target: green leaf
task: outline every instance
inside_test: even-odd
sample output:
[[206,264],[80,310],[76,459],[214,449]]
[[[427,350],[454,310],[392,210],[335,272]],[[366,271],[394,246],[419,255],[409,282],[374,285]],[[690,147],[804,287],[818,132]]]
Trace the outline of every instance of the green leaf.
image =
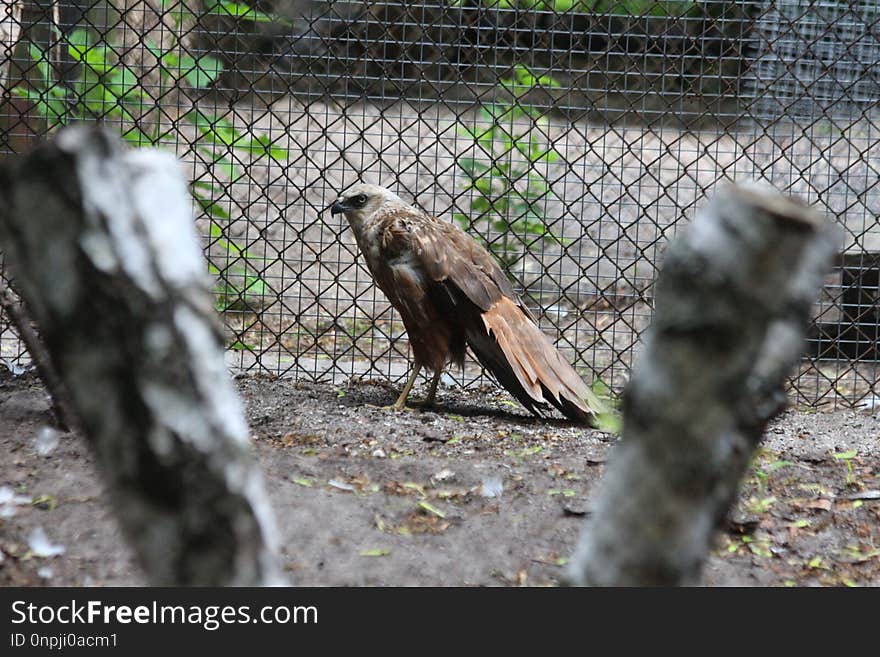
[[71,57],[77,61],[83,61],[87,52],[91,45],[91,38],[87,29],[74,29],[66,39],[68,52]]
[[267,292],[268,288],[262,277],[256,274],[247,274],[245,277],[245,289],[242,291],[252,296],[264,296]]
[[227,251],[227,253],[232,253],[237,256],[243,255],[244,251],[239,247],[225,238],[222,228],[217,223],[212,221],[209,227],[209,234],[212,239],[216,240],[216,244]]
[[274,145],[273,145],[267,151],[272,160],[279,163],[287,162],[290,157],[289,150],[286,148]]
[[204,89],[209,87],[220,75],[224,69],[222,62],[218,58],[206,55],[198,59],[188,56],[184,56],[181,60],[181,68],[183,71],[183,76],[195,89]]
[[217,220],[218,219],[227,222],[231,219],[231,216],[225,208],[212,198],[206,197],[195,191],[193,195],[201,209],[213,219]]
[[471,204],[471,208],[475,211],[479,213],[483,213],[488,212],[491,208],[491,204],[489,199],[484,196],[481,196],[474,198]]
[[477,142],[487,153],[491,153],[493,145],[496,140],[495,130],[485,130],[481,133],[478,133],[476,137]]
[[381,557],[386,556],[391,554],[391,550],[387,548],[374,548],[370,549],[367,549],[360,552],[360,556],[365,557]]
[[136,147],[143,147],[155,145],[155,140],[150,136],[144,133],[135,125],[124,130],[121,134],[122,138]]
[[491,194],[492,182],[490,178],[481,178],[474,181],[474,187],[482,193],[487,195]]
[[574,497],[576,495],[576,491],[572,489],[551,489],[547,491],[547,495],[554,496],[562,496],[568,498]]
[[181,58],[175,51],[163,51],[158,49],[158,55],[162,64],[168,69],[175,72],[174,78],[176,79],[180,78],[179,73],[182,66]]
[[88,48],[85,52],[85,63],[91,68],[98,73],[107,73],[112,72],[115,68],[117,59],[114,51],[105,44],[98,44]]
[[467,230],[470,228],[471,224],[469,217],[467,215],[460,213],[454,213],[453,218],[459,225],[463,230]]
[[146,95],[140,87],[140,81],[136,73],[128,67],[124,66],[114,71],[108,77],[107,88],[117,97],[128,97],[136,99],[139,97],[146,97]]
[[230,17],[234,17],[259,23],[274,23],[286,26],[294,26],[291,21],[281,16],[260,12],[243,3],[236,2],[232,0],[213,0],[215,1],[206,3],[206,12],[211,15],[216,15]]
[[580,0],[553,0],[552,6],[553,10],[557,13],[563,13],[571,10],[580,4]]
[[442,519],[446,517],[446,514],[426,501],[420,501],[418,504],[419,507],[432,514]]
[[33,102],[35,110],[40,117],[47,122],[49,131],[58,125],[65,125],[67,122],[67,111],[64,102],[49,96],[44,93],[20,87],[12,88],[12,93],[17,96]]
[[212,130],[215,123],[221,120],[218,117],[209,115],[197,110],[193,110],[182,115],[182,120],[192,125],[201,131]]
[[239,169],[230,161],[226,155],[227,151],[218,152],[211,148],[203,146],[197,146],[196,150],[206,158],[212,166],[218,167],[226,176],[232,180],[237,179],[240,175]]
[[51,66],[46,53],[34,44],[29,44],[29,53],[31,58],[36,64],[40,77],[41,89],[47,89],[54,85]]

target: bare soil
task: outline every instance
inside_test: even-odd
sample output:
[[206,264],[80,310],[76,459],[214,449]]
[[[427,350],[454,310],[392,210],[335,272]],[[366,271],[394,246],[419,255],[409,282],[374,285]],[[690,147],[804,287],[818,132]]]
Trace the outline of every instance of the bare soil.
[[[395,391],[383,384],[354,382],[342,387],[250,377],[237,381],[247,405],[255,453],[264,469],[279,525],[284,566],[295,584],[309,585],[555,585],[590,510],[591,498],[613,452],[614,436],[560,422],[533,419],[494,388],[441,390],[437,409],[392,413],[378,407],[393,402]],[[720,531],[703,578],[706,585],[880,585],[880,419],[851,411],[825,414],[788,412],[773,424],[747,478],[731,523]],[[6,455],[0,466],[0,585],[139,585],[145,583],[115,522],[88,446],[79,435],[65,434],[48,456],[38,453],[36,436],[51,420],[46,392],[30,375],[13,378],[0,368],[0,447]],[[65,548],[63,555],[36,557],[28,538],[36,527],[43,527],[51,543]]]

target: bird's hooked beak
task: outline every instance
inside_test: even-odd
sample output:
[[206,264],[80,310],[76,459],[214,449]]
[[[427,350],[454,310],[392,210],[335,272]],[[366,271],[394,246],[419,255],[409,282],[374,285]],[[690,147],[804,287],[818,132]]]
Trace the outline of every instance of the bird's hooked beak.
[[329,208],[331,215],[343,213],[350,209],[345,203],[344,201],[340,199],[334,202]]

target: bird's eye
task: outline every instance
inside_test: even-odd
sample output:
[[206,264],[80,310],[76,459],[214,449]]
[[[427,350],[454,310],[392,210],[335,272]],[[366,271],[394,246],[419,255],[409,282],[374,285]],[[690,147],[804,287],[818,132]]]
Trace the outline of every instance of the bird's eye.
[[358,194],[353,200],[355,204],[359,207],[363,206],[366,203],[367,199],[366,195],[362,194]]

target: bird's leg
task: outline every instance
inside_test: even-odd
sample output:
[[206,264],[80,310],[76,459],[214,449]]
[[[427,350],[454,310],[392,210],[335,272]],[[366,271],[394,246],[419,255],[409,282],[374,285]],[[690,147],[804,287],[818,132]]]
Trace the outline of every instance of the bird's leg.
[[406,406],[406,400],[415,382],[417,377],[421,370],[421,364],[415,364],[413,368],[412,372],[396,402],[388,408],[395,410],[403,410]]
[[424,400],[414,401],[410,403],[411,406],[424,408],[432,406],[436,395],[436,393],[442,370],[436,370],[433,376],[427,396]]
[[442,369],[438,368],[435,372],[433,377],[431,383],[427,396],[423,403],[426,406],[431,406],[434,402],[435,397],[439,382],[442,373]]

